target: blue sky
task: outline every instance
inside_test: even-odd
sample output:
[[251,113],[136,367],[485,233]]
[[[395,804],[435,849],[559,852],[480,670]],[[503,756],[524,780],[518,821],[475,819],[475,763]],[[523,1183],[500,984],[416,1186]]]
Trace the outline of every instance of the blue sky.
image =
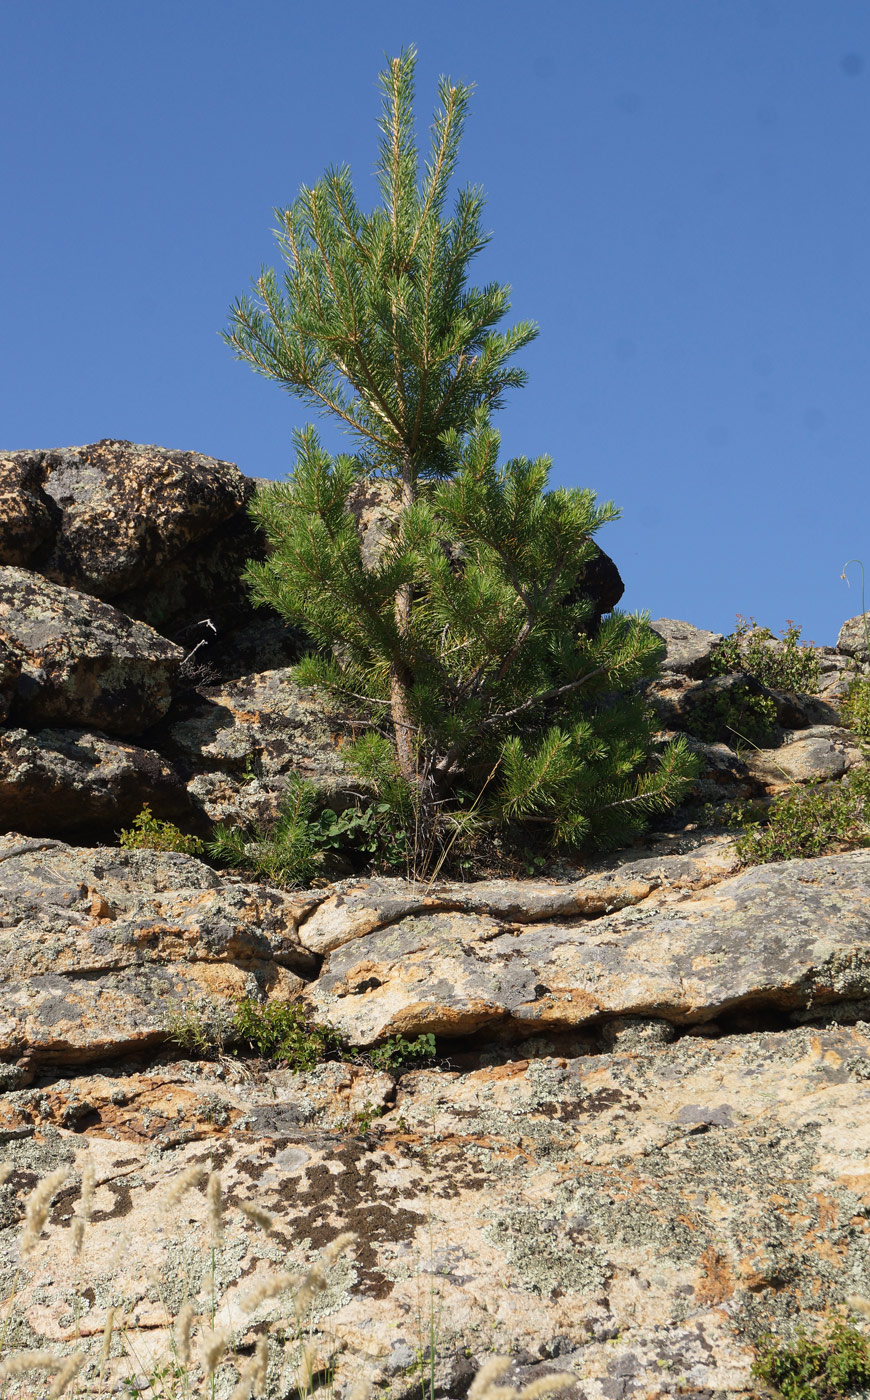
[[1,0],[0,165],[3,171],[0,441],[6,449],[60,447],[114,436],[233,459],[247,474],[280,478],[292,467],[290,432],[311,417],[301,403],[235,360],[220,338],[230,304],[264,263],[276,263],[272,211],[334,163],[350,163],[363,204],[375,203],[377,76],[386,55],[417,45],[417,106],[424,138],[440,73],[476,84],[459,177],[486,188],[492,241],[476,263],[476,278],[512,284],[512,319],[534,318],[541,336],[521,357],[530,377],[497,418],[505,454],[552,455],[553,483],[589,487],[624,513],[597,535],[627,584],[622,606],[729,632],[739,612],[779,632],[793,618],[816,643],[833,644],[842,621],[861,611],[860,570],[840,570],[852,555],[870,562],[870,8],[865,0],[471,0],[336,0],[325,6],[271,0]]

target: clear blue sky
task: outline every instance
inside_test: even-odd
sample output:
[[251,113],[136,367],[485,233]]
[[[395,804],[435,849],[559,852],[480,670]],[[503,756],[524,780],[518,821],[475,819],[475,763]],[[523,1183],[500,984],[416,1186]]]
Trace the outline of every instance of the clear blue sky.
[[851,589],[839,577],[849,556],[870,560],[870,8],[866,0],[415,0],[337,0],[321,5],[276,0],[0,0],[3,317],[0,440],[6,449],[59,447],[113,436],[232,459],[248,474],[280,478],[291,468],[290,431],[311,416],[301,403],[235,360],[219,337],[230,304],[264,263],[275,263],[272,212],[333,163],[350,163],[364,204],[373,204],[378,75],[386,54],[416,43],[418,110],[425,134],[440,73],[476,84],[460,177],[486,187],[492,242],[477,263],[477,278],[513,285],[513,317],[537,320],[541,337],[522,357],[531,379],[498,417],[505,454],[552,455],[555,483],[589,487],[624,511],[597,539],[616,560],[627,586],[622,606],[729,632],[739,612],[780,632],[791,617],[818,643],[834,643],[841,621],[860,612],[860,572],[853,564]]

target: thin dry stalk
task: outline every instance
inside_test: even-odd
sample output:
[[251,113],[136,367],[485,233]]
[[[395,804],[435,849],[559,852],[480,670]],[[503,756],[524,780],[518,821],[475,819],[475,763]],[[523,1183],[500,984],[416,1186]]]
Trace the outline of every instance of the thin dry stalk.
[[72,1242],[73,1254],[80,1256],[84,1240],[85,1228],[92,1215],[95,1190],[95,1172],[93,1160],[88,1152],[83,1165],[81,1176],[81,1193],[79,1202],[73,1217],[72,1228]]

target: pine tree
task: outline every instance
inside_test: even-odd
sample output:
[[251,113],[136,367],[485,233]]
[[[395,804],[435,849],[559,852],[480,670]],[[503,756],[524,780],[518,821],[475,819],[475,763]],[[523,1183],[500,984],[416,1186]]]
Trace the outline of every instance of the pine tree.
[[[663,647],[644,615],[613,613],[595,630],[582,589],[583,572],[597,552],[592,534],[621,513],[610,501],[599,507],[589,490],[547,490],[550,459],[498,461],[499,439],[489,420],[507,388],[524,384],[526,375],[509,361],[538,333],[531,322],[496,330],[509,308],[509,286],[469,286],[469,264],[486,243],[481,189],[462,189],[449,216],[445,209],[471,89],[441,79],[429,158],[420,179],[413,116],[414,49],[391,60],[381,79],[384,102],[377,174],[383,204],[368,215],[359,210],[347,168],[333,169],[276,216],[285,275],[264,268],[254,283],[255,296],[235,302],[226,340],[249,365],[343,424],[357,448],[352,455],[329,456],[311,426],[296,434],[297,463],[290,479],[260,492],[253,510],[271,545],[270,557],[246,570],[254,599],[303,624],[318,648],[296,671],[301,683],[322,685],[361,708],[372,728],[352,751],[358,766],[373,782],[402,784],[427,832],[445,814],[538,825],[560,842],[617,841],[680,798],[697,767],[681,741],[651,758],[652,717],[631,686],[655,672]],[[363,561],[359,528],[347,505],[354,488],[374,477],[391,496],[393,528],[376,561]]]

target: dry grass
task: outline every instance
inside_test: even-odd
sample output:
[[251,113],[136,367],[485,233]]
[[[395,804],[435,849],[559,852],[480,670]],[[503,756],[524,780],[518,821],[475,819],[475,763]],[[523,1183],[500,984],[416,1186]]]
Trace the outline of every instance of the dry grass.
[[[204,1193],[207,1238],[205,1284],[194,1297],[187,1297],[174,1314],[166,1306],[165,1351],[149,1360],[143,1356],[130,1305],[107,1306],[103,1329],[79,1326],[86,1309],[81,1273],[97,1182],[89,1155],[79,1175],[62,1166],[39,1181],[26,1200],[18,1270],[0,1316],[0,1400],[53,1400],[62,1396],[93,1400],[119,1396],[144,1400],[253,1400],[254,1396],[308,1400],[316,1394],[328,1400],[334,1395],[334,1354],[309,1325],[312,1305],[328,1286],[330,1270],[342,1255],[352,1252],[356,1237],[348,1232],[338,1234],[304,1272],[272,1268],[258,1275],[234,1307],[241,1316],[232,1327],[222,1320],[218,1260],[225,1233],[227,1209],[220,1173],[200,1165],[189,1167],[172,1180],[154,1220],[158,1228],[176,1223],[177,1212],[188,1192]],[[65,1352],[7,1345],[22,1273],[40,1249],[50,1252],[62,1269],[61,1255],[67,1255],[77,1294],[75,1337]],[[518,1390],[500,1383],[511,1358],[496,1357],[483,1364],[469,1392],[469,1400],[531,1400],[574,1384],[574,1376],[545,1376]],[[46,1231],[54,1198],[71,1184],[78,1184],[78,1197],[69,1232]],[[253,1228],[271,1235],[279,1222],[253,1200],[232,1208]],[[344,1400],[367,1400],[372,1387],[362,1380],[344,1391]],[[115,1256],[128,1253],[136,1242],[122,1237]],[[0,1162],[0,1186],[11,1175],[12,1164]],[[435,1400],[434,1392],[421,1400]]]

